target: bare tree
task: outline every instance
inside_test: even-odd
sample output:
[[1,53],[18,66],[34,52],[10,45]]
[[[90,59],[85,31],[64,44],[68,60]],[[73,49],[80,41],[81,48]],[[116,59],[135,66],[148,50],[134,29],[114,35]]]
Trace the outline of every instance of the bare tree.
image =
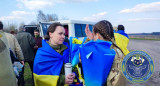
[[10,31],[15,31],[15,30],[17,27],[17,25],[13,24],[12,23],[9,27]]
[[11,25],[9,22],[6,24],[4,24],[4,30],[5,32],[16,31],[17,27],[17,25],[12,23]]
[[19,30],[19,32],[24,30],[23,27],[25,24],[26,23],[22,22],[19,24],[18,32]]
[[46,15],[47,21],[54,21],[58,20],[58,16],[55,14],[48,14]]
[[42,21],[46,22],[47,20],[45,14],[40,10],[39,9],[37,17],[37,21],[42,22]]
[[37,19],[38,22],[43,22],[54,21],[58,20],[58,18],[57,14],[44,14],[43,11],[39,10],[38,12]]

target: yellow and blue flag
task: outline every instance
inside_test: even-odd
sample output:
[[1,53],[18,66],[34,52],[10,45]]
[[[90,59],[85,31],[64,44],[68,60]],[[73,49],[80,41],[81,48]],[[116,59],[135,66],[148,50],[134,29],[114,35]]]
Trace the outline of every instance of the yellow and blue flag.
[[34,62],[34,66],[33,71],[35,86],[57,86],[57,81],[58,81],[62,66],[63,66],[63,63],[65,63],[69,62],[69,49],[68,44],[64,42],[63,44],[67,46],[68,48],[63,52],[63,56],[61,55],[49,46],[49,44],[44,40],[42,40],[42,47],[38,49]]
[[118,31],[114,33],[116,45],[117,44],[123,52],[125,56],[129,53],[129,50],[127,48],[129,41],[129,36],[123,31],[125,30],[118,30]]
[[69,38],[70,42],[70,60],[72,61],[75,55],[79,48],[80,44],[82,44],[82,41],[78,40],[78,38],[76,37],[71,37]]
[[76,37],[70,37],[70,55],[72,66],[72,67],[76,67],[78,69],[78,73],[79,77],[78,78],[83,81],[84,84],[84,79],[82,77],[80,70],[78,66],[79,60],[79,56],[80,52],[79,51],[79,46],[87,39],[85,38],[84,37],[83,42]]
[[76,37],[70,37],[70,55],[72,66],[75,67],[79,62],[79,47],[82,43],[83,42]]
[[82,66],[84,75],[85,85],[86,86],[102,86],[104,85],[106,81],[112,66],[116,52],[112,49],[110,49],[110,48],[112,44],[113,43],[105,41],[99,40],[95,41],[90,41],[87,43],[81,45],[80,47],[80,51]]

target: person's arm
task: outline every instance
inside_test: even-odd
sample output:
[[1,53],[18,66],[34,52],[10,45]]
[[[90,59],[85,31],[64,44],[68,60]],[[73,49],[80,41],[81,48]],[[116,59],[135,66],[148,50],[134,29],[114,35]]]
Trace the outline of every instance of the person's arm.
[[17,37],[14,37],[15,49],[15,53],[21,63],[24,65],[24,57],[20,46],[16,38]]
[[34,48],[35,44],[35,41],[31,34],[28,35],[28,40],[31,47]]

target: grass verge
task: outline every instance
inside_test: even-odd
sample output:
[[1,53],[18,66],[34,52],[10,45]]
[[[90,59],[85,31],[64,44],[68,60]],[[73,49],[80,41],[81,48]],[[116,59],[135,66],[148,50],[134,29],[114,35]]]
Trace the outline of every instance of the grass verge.
[[149,40],[160,41],[160,39],[151,39],[139,38],[130,38],[128,39],[140,40]]
[[33,86],[32,83],[32,73],[28,64],[29,63],[25,63],[24,74],[25,86]]

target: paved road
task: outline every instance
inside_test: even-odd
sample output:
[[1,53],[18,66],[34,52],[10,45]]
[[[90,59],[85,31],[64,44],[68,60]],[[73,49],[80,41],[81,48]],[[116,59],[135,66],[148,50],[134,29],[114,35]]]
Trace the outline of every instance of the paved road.
[[127,86],[160,86],[160,41],[144,40],[130,40],[128,47],[128,48],[130,51],[135,50],[142,50],[148,53],[152,58],[154,60],[155,68],[154,72],[152,76],[147,82],[138,84],[135,84],[128,82]]

